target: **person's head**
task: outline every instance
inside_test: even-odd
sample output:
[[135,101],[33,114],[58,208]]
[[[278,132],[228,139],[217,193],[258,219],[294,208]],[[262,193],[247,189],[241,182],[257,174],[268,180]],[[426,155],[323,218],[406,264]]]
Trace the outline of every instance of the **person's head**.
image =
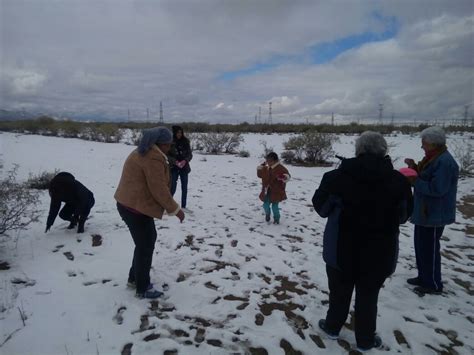
[[427,153],[438,149],[446,145],[446,137],[445,133],[443,129],[439,127],[433,126],[434,127],[429,127],[425,129],[421,132],[420,136],[422,140],[422,149]]
[[181,126],[172,126],[173,136],[174,140],[179,140],[184,137],[184,135],[183,130]]
[[62,196],[72,189],[75,181],[75,177],[71,173],[67,172],[60,172],[50,181],[49,186],[49,195],[52,197],[56,195]]
[[268,165],[272,165],[278,162],[279,160],[277,153],[271,152],[266,156],[266,161]]
[[168,128],[164,127],[156,127],[152,128],[143,130],[142,135],[138,147],[138,151],[140,155],[144,156],[153,146],[153,145],[157,145],[163,153],[167,154],[170,149],[173,138],[172,132]]
[[380,133],[371,131],[365,131],[358,137],[355,143],[355,153],[356,157],[366,154],[373,155],[380,157],[385,157],[388,151],[388,146],[386,141]]

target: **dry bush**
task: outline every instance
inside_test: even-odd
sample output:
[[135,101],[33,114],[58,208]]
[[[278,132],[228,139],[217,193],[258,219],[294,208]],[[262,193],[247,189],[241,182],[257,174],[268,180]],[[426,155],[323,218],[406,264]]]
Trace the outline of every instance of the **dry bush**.
[[10,231],[21,230],[25,229],[30,224],[37,221],[39,217],[39,212],[36,207],[39,201],[37,192],[29,189],[27,184],[17,182],[16,178],[18,165],[13,168],[13,169],[7,172],[6,177],[0,180],[0,235],[4,235]]
[[194,143],[201,145],[203,149],[206,153],[213,154],[218,154],[222,153],[229,154],[234,154],[237,150],[243,140],[241,133],[218,133],[212,132],[205,134],[200,134],[197,139],[198,143]]
[[60,172],[58,169],[53,170],[55,171],[50,172],[44,171],[37,174],[36,175],[30,174],[26,184],[30,189],[44,190],[48,190],[49,188],[50,181]]
[[308,165],[312,166],[323,165],[328,165],[328,160],[334,153],[332,148],[333,144],[337,139],[336,135],[325,133],[321,133],[314,131],[309,131],[297,136],[291,137],[288,141],[284,143],[285,151],[282,155],[283,160],[287,163],[292,164]]

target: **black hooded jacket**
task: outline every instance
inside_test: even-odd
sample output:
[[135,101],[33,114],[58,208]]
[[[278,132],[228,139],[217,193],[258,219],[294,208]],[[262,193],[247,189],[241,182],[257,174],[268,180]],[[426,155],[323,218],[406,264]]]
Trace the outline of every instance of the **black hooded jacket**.
[[75,179],[73,175],[67,172],[61,172],[54,177],[50,182],[49,191],[51,197],[51,201],[49,213],[47,221],[47,226],[52,226],[56,218],[61,207],[62,202],[73,205],[74,207],[74,215],[78,218],[80,223],[85,221],[91,207],[94,203],[94,198],[93,193],[89,190],[81,183]]
[[324,174],[321,184],[314,194],[312,201],[315,208],[319,215],[328,219],[324,235],[324,245],[323,256],[326,263],[340,270],[347,275],[356,277],[369,274],[387,277],[394,272],[398,255],[398,245],[399,225],[405,223],[411,215],[413,208],[413,199],[410,185],[406,177],[394,170],[389,156],[384,158],[367,154],[351,159],[344,159],[339,168]]
[[[168,155],[169,160],[171,169],[183,170],[189,173],[191,170],[189,163],[193,157],[192,151],[189,139],[184,136],[184,132],[181,126],[172,126],[173,136],[173,144]],[[181,161],[184,159],[187,163],[182,169],[175,165],[175,161]],[[176,136],[178,131],[182,131],[182,136],[179,140]]]

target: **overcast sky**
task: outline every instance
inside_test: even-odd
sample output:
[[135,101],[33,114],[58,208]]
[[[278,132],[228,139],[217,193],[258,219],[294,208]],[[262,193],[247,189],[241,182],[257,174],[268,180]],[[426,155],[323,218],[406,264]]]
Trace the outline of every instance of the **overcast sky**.
[[263,122],[268,116],[268,101],[272,102],[273,122],[328,121],[333,111],[337,120],[354,120],[378,117],[379,104],[383,104],[384,119],[450,119],[463,117],[465,105],[474,103],[474,13],[472,0],[307,0],[237,0],[233,1],[201,0],[134,0],[0,0],[0,109],[38,110],[62,116],[77,115],[126,120],[129,109],[133,120],[146,119],[146,108],[150,109],[150,120],[159,116],[159,101],[163,102],[165,121],[253,122],[261,106]]

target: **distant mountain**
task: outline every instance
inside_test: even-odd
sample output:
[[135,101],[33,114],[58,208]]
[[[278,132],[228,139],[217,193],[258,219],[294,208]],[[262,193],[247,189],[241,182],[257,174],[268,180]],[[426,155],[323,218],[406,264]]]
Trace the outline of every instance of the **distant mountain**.
[[35,118],[39,116],[38,114],[34,114],[26,111],[12,111],[1,109],[0,110],[0,121],[13,120],[31,119]]

